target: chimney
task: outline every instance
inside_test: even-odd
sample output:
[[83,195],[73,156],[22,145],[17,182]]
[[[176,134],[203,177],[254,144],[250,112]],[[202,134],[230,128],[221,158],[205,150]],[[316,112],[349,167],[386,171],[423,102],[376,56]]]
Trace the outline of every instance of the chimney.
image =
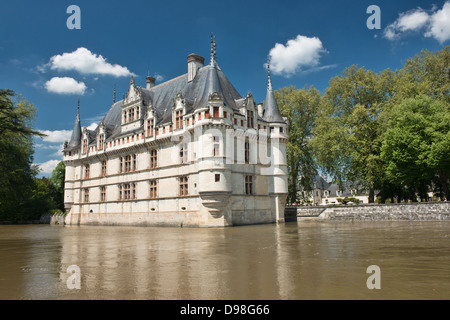
[[263,115],[263,109],[264,111],[263,107],[263,104],[261,103],[260,102],[257,106],[257,110],[259,117],[261,117],[262,119]]
[[146,78],[146,89],[149,89],[153,87],[154,85],[155,87],[155,81],[156,79],[154,77],[148,76]]
[[192,81],[195,77],[199,68],[203,67],[204,63],[204,58],[196,54],[193,53],[187,56],[188,64],[188,82]]

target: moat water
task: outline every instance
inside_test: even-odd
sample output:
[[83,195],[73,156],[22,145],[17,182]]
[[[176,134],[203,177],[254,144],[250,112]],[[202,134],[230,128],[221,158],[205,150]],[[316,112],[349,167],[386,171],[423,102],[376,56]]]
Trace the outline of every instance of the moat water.
[[[236,227],[220,229],[128,227],[66,226],[32,225],[0,226],[0,299],[175,299],[180,300],[215,299],[267,299],[274,300],[307,299],[450,299],[450,222],[427,221],[389,222],[306,222]],[[372,283],[378,283],[380,288],[368,289],[368,277]],[[370,265],[378,265],[379,271],[367,272]]]

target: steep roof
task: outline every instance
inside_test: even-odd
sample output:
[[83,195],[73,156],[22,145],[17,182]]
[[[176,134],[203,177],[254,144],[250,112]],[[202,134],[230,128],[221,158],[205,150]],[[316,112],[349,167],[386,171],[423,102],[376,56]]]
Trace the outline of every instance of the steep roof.
[[69,142],[67,146],[67,148],[73,148],[78,146],[81,142],[81,134],[82,136],[81,128],[79,112],[79,109],[78,109],[76,118],[70,141]]
[[265,103],[264,102],[264,107],[263,120],[274,123],[285,123],[285,122],[282,117],[277,104],[273,91],[270,76],[270,70],[268,70],[268,84]]
[[[218,66],[215,64],[205,66],[199,69],[196,76],[193,81],[187,82],[187,73],[153,87],[149,89],[137,87],[141,94],[145,106],[151,106],[155,109],[158,120],[157,123],[169,123],[172,119],[172,109],[177,94],[180,93],[185,100],[187,107],[194,109],[207,107],[210,94],[217,92],[223,97],[225,105],[237,110],[236,100],[243,99]],[[116,128],[120,127],[121,121],[121,108],[124,101],[119,101],[112,105],[110,109],[102,121],[107,128],[112,131]]]

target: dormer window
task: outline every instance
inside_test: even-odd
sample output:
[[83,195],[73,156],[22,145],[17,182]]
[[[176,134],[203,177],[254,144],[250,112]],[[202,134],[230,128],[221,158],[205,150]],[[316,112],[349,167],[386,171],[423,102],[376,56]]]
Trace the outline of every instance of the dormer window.
[[248,111],[248,123],[247,121],[248,128],[253,128],[254,126],[254,112],[252,111]]
[[99,142],[98,149],[101,150],[104,148],[104,134],[101,134],[99,137]]
[[153,136],[153,128],[154,120],[152,119],[148,120],[147,121],[147,135],[149,136]]
[[183,128],[183,111],[181,110],[177,110],[175,113],[175,117],[176,129]]
[[213,107],[213,116],[214,118],[218,118],[219,116],[219,107]]
[[82,143],[82,153],[85,154],[87,153],[87,149],[88,143],[87,139],[84,139]]

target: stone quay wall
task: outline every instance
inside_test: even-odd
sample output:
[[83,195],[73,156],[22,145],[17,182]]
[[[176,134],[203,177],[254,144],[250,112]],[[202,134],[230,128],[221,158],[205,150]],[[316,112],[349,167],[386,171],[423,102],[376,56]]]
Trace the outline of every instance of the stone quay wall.
[[366,221],[389,220],[446,220],[450,221],[450,202],[422,202],[422,203],[388,204],[374,204],[352,205],[323,206],[307,207],[297,207],[297,217],[299,221],[304,217],[315,217],[315,219],[340,221],[338,220],[346,221],[355,220]]

